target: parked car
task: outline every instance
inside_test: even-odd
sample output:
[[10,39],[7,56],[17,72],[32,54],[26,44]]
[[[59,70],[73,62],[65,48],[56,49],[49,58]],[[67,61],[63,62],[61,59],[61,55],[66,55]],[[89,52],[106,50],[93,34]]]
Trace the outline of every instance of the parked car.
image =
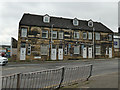
[[4,57],[0,56],[0,66],[4,66],[8,63],[8,59]]

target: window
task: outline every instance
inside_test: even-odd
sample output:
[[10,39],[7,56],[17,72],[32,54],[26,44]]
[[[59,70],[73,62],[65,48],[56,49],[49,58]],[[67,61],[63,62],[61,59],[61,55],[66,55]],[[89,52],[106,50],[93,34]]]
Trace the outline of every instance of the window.
[[109,41],[112,41],[112,35],[109,35]]
[[27,28],[22,28],[21,31],[21,37],[27,37]]
[[74,32],[74,37],[75,39],[79,39],[79,32]]
[[96,40],[100,40],[100,33],[95,33],[95,38]]
[[57,39],[57,31],[53,31],[52,33],[52,37],[53,39]]
[[78,26],[79,22],[78,22],[77,18],[74,18],[73,23],[74,26]]
[[79,54],[80,52],[80,47],[78,46],[74,46],[74,54]]
[[25,48],[26,47],[26,43],[22,42],[21,44],[21,48]]
[[108,55],[108,48],[106,46],[106,55]]
[[91,27],[93,27],[93,21],[91,20],[88,21],[88,26]]
[[48,53],[48,45],[41,45],[41,55],[47,55]]
[[65,46],[64,54],[67,55],[67,46]]
[[49,15],[46,14],[43,18],[43,22],[48,23],[50,22],[50,18]]
[[42,38],[48,38],[48,31],[42,30]]
[[101,50],[100,46],[97,45],[96,48],[96,55],[100,55],[101,54]]
[[28,47],[28,51],[27,54],[30,55],[31,53],[31,45],[29,43]]
[[88,35],[88,39],[91,40],[92,38],[92,32],[89,32]]
[[87,33],[85,32],[83,32],[83,39],[87,39]]
[[63,32],[59,32],[59,39],[63,39]]

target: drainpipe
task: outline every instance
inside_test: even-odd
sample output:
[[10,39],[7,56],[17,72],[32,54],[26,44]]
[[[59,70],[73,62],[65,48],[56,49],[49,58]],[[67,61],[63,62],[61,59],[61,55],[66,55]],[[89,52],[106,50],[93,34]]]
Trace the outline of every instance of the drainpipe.
[[93,60],[95,57],[94,46],[94,34],[95,28],[93,26]]
[[52,35],[53,31],[53,28],[54,24],[52,24],[51,29],[51,55],[52,53],[52,37],[53,33]]

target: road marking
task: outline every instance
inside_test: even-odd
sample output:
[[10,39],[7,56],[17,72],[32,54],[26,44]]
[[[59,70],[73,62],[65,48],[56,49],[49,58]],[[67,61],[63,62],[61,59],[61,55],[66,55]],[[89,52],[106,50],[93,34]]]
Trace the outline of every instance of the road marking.
[[[15,69],[17,68],[9,68],[5,69],[1,69],[4,70],[8,70]],[[25,67],[18,67],[21,68],[27,68]]]

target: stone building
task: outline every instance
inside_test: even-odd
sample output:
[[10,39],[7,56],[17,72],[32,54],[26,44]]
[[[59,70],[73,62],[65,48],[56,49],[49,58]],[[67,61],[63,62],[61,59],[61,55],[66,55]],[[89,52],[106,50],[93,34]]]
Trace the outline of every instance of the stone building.
[[19,60],[68,60],[88,58],[111,58],[114,56],[113,37],[113,32],[107,27],[101,23],[99,22],[93,22],[91,19],[87,21],[88,20],[80,20],[76,18],[72,19],[65,18],[59,17],[55,17],[47,15],[36,15],[27,13],[25,14],[24,14],[19,23],[18,37],[17,58]]

